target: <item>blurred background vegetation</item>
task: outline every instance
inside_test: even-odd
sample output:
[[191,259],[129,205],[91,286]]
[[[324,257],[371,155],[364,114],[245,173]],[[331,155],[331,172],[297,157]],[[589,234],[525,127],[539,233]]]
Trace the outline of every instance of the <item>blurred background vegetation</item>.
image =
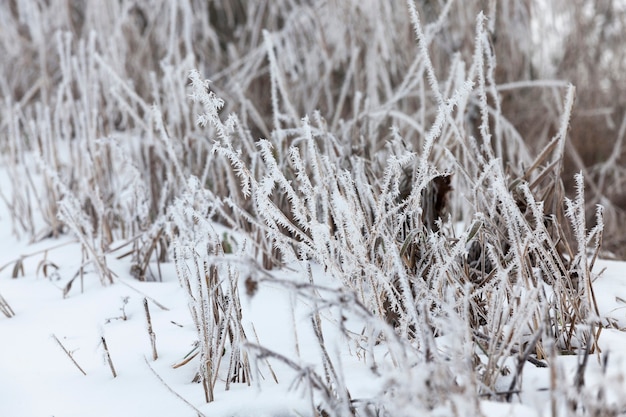
[[[318,110],[338,137],[350,142],[354,152],[372,157],[388,138],[390,125],[397,126],[410,148],[420,149],[422,130],[435,115],[420,112],[425,101],[435,102],[429,92],[398,95],[416,56],[416,39],[403,2],[312,0],[207,1],[125,0],[7,0],[0,3],[0,93],[4,99],[0,120],[0,145],[5,153],[14,153],[17,146],[33,150],[43,147],[40,127],[48,108],[51,120],[71,119],[72,103],[82,102],[84,111],[96,114],[86,122],[50,123],[51,134],[67,141],[88,131],[100,139],[121,131],[145,135],[151,123],[150,108],[154,103],[160,108],[168,134],[193,148],[200,135],[195,126],[195,114],[185,95],[187,71],[197,67],[212,83],[212,89],[226,101],[225,112],[238,113],[254,138],[269,137],[274,126],[264,30],[274,35],[274,47],[291,107],[287,115],[295,119]],[[626,176],[623,145],[626,102],[624,30],[626,7],[619,0],[478,0],[468,1],[416,0],[416,4],[431,41],[429,49],[438,78],[445,81],[458,54],[468,62],[473,53],[477,12],[483,11],[489,20],[492,46],[498,59],[495,79],[501,99],[501,111],[527,145],[529,152],[538,152],[556,132],[562,110],[562,93],[565,83],[572,82],[578,88],[563,178],[570,189],[574,173],[583,170],[587,184],[587,200],[590,216],[596,204],[605,205],[606,227],[604,249],[624,259],[626,239],[617,226],[626,223],[626,193],[622,184]],[[152,219],[173,198],[172,183],[153,180],[149,190]],[[144,169],[153,173],[167,165],[148,149],[143,158]],[[498,138],[502,144],[501,156],[506,160],[517,151],[508,138]],[[184,165],[186,175],[203,171],[201,160]],[[42,215],[54,224],[54,203]],[[32,238],[37,232],[22,219],[22,226]],[[92,123],[88,130],[79,129],[79,125]],[[477,123],[477,118],[468,117],[467,124]],[[509,163],[520,165],[517,157]]]

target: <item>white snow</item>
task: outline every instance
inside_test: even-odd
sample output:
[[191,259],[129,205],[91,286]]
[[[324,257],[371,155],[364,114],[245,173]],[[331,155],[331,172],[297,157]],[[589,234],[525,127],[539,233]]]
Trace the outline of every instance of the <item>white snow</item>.
[[[268,369],[259,369],[265,380],[259,385],[234,384],[228,392],[218,383],[215,402],[206,404],[201,386],[192,382],[197,366],[195,361],[173,369],[192,350],[196,334],[184,297],[171,265],[163,265],[164,283],[139,282],[129,277],[127,261],[110,257],[108,261],[117,276],[113,285],[103,286],[94,272],[84,274],[82,292],[78,277],[65,299],[62,289],[80,265],[80,247],[68,237],[58,240],[46,240],[33,245],[17,242],[10,235],[9,227],[3,227],[0,265],[10,265],[0,272],[0,292],[16,313],[11,319],[0,315],[0,416],[196,416],[197,412],[176,395],[183,398],[207,416],[274,416],[311,415],[305,388],[294,371],[279,363],[271,363],[280,384],[274,382]],[[261,344],[279,353],[314,363],[319,353],[312,333],[305,324],[313,307],[279,287],[261,286],[253,296],[241,295],[248,338],[254,340],[252,322]],[[603,329],[600,341],[603,354],[591,357],[587,376],[589,384],[604,384],[608,398],[624,403],[618,394],[626,372],[625,334],[618,329]],[[484,401],[480,404],[485,416],[549,416],[550,370],[525,366],[524,393],[510,404]],[[597,269],[607,268],[593,286],[604,321],[622,329],[626,325],[626,262],[598,261]],[[383,382],[376,379],[355,349],[338,351],[345,343],[329,343],[335,350],[331,355],[340,354],[344,373],[355,397],[374,395]],[[44,257],[43,252],[24,259],[24,276],[12,278],[13,264],[21,255],[43,250],[48,247],[58,247],[47,252],[46,259],[60,267],[46,278],[38,265]],[[145,296],[168,308],[163,310],[150,300],[149,304],[159,358],[152,361],[143,303]],[[564,355],[557,365],[574,374],[578,357]],[[104,336],[118,377],[112,377],[101,340]],[[63,344],[87,375],[82,374],[54,339],[53,334]],[[608,375],[603,375],[599,361],[609,353]],[[0,224],[7,225],[7,216],[3,216]]]

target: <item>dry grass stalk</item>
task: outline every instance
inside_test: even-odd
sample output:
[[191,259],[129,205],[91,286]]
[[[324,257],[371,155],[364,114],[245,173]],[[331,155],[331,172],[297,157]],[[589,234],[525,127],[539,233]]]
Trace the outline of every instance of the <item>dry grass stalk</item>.
[[81,373],[86,376],[87,375],[86,373],[75,360],[72,353],[68,351],[55,334],[52,334],[52,337],[72,362]]
[[104,336],[101,337],[101,342],[103,347],[106,359],[110,369],[114,379],[117,377],[117,373],[113,364],[109,350]]
[[[365,355],[390,382],[399,370],[419,368],[430,372],[428,385],[410,370],[402,383],[426,386],[422,397],[393,384],[371,402],[377,414],[398,415],[433,409],[433,398],[445,398],[450,411],[462,400],[478,410],[477,397],[507,398],[494,389],[508,357],[518,357],[515,384],[527,361],[553,360],[559,350],[596,349],[601,327],[594,321],[593,266],[604,238],[602,212],[588,222],[589,206],[617,194],[626,174],[619,168],[626,118],[618,132],[618,145],[604,164],[593,166],[565,142],[581,113],[574,106],[574,88],[561,81],[537,80],[531,37],[532,2],[522,1],[503,8],[491,1],[484,16],[478,3],[407,1],[408,11],[385,2],[264,0],[257,2],[155,2],[150,8],[125,0],[112,9],[92,1],[76,6],[77,13],[55,14],[55,4],[24,0],[19,8],[0,6],[4,21],[0,89],[4,92],[0,136],[13,191],[0,194],[12,217],[14,232],[38,239],[71,231],[81,242],[85,266],[90,261],[105,284],[114,279],[106,260],[116,239],[131,243],[132,272],[140,281],[157,277],[150,267],[174,256],[178,278],[187,295],[198,334],[199,375],[208,401],[214,400],[217,381],[250,383],[250,368],[238,289],[240,274],[245,270],[251,294],[264,282],[281,285],[318,306],[310,325],[319,342],[324,378],[296,361],[286,362],[310,387],[313,414],[368,414],[370,410],[356,407],[342,380],[340,363],[330,355],[320,317],[341,312],[358,318],[362,331],[341,327],[346,338],[364,347]],[[243,234],[259,262],[237,263],[225,250],[212,222],[219,220]],[[291,282],[276,280],[266,271],[289,264],[308,270],[313,263],[321,266],[340,290],[318,287],[304,275]],[[584,1],[571,3],[582,33],[596,33],[597,27],[582,13]],[[586,177],[573,179],[577,192],[569,195],[561,179],[572,177],[568,156]],[[588,77],[606,66],[594,58],[579,88],[591,85]],[[436,344],[443,333],[457,342],[450,352],[442,352]],[[615,37],[601,28],[600,35],[581,38],[615,44]],[[623,217],[617,203],[606,207],[607,221]],[[597,95],[584,93],[577,98],[590,108]],[[622,12],[599,9],[600,16],[622,18]],[[22,260],[12,263],[14,276],[24,273]],[[602,117],[621,117],[616,109],[608,109]],[[574,62],[576,54],[567,53],[561,65]],[[28,19],[27,10],[36,10],[41,19]],[[604,48],[592,47],[580,53],[602,53]],[[264,361],[270,354],[251,346]],[[474,357],[472,366],[464,366],[461,358]],[[597,130],[592,122],[579,135]],[[458,234],[457,221],[465,221],[465,230]]]
[[157,361],[158,357],[156,346],[156,336],[153,330],[152,325],[147,298],[143,298],[143,304],[147,322],[147,329],[150,340],[152,352],[152,359]]
[[4,297],[0,294],[0,311],[8,318],[15,316],[15,313],[8,303]]

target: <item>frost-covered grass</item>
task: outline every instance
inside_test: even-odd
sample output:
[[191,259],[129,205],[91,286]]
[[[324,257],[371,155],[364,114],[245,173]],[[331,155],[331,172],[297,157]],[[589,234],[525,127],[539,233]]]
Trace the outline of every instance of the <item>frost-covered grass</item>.
[[[60,0],[47,3],[26,1],[0,7],[6,28],[0,35],[5,53],[0,147],[5,165],[1,194],[7,211],[2,223],[37,247],[7,258],[0,273],[16,278],[36,275],[58,286],[68,312],[81,313],[89,299],[104,300],[103,309],[121,311],[95,338],[113,379],[124,379],[124,371],[142,369],[194,413],[252,413],[218,408],[222,398],[288,394],[286,406],[269,412],[328,416],[471,415],[497,413],[501,404],[517,404],[557,415],[609,415],[623,411],[619,397],[614,399],[609,381],[623,374],[600,366],[595,385],[586,378],[589,362],[599,358],[604,327],[623,327],[615,317],[609,318],[593,289],[604,230],[603,208],[588,211],[583,174],[570,174],[575,189],[569,195],[562,185],[569,125],[575,111],[575,86],[564,82],[505,79],[515,74],[514,66],[496,55],[496,28],[516,18],[492,7],[467,19],[467,10],[451,1],[440,7],[409,1],[402,7],[386,2],[295,2],[287,0],[250,2],[86,2],[80,5]],[[539,137],[527,138],[506,115],[501,91],[531,88],[549,89],[551,101],[537,102],[554,113],[554,126]],[[115,364],[124,337],[107,336],[119,321],[123,332],[136,329],[141,315],[153,325],[144,334],[144,355],[123,353],[124,365]],[[71,368],[90,377],[63,337],[53,332],[52,342]],[[0,304],[6,322],[17,323],[27,307],[15,308],[9,295]],[[188,306],[188,318],[168,324],[167,304]],[[168,291],[152,298],[125,295],[129,284],[151,292]],[[76,240],[62,247],[61,261],[53,258],[54,248],[71,236]],[[530,388],[523,380],[539,373],[543,386]],[[560,365],[569,355],[576,362],[573,374]],[[194,345],[178,340],[177,332],[195,337]],[[102,326],[103,313],[94,313],[92,326]],[[128,341],[126,348],[135,353],[139,342]],[[12,284],[12,296],[20,295],[20,284]],[[110,401],[128,401],[118,392]],[[592,182],[594,200],[602,194]],[[199,386],[182,384],[181,375]]]

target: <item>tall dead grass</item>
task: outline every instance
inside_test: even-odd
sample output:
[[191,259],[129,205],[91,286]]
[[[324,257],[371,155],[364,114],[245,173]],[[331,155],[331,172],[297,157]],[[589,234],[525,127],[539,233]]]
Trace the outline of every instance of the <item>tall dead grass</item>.
[[[198,375],[208,402],[215,399],[218,381],[251,383],[257,369],[281,361],[309,386],[314,415],[414,415],[416,410],[479,413],[479,398],[509,400],[520,390],[524,366],[550,366],[560,352],[596,353],[601,328],[593,291],[593,265],[605,236],[603,212],[589,207],[618,192],[610,188],[618,179],[623,129],[618,130],[618,144],[605,163],[590,168],[579,158],[574,168],[588,175],[574,175],[566,155],[581,155],[568,141],[577,125],[576,88],[565,81],[537,79],[531,34],[534,2],[488,3],[484,9],[459,2],[408,2],[405,7],[374,1],[170,2],[28,0],[0,5],[2,70],[1,143],[11,190],[1,194],[10,212],[15,233],[37,241],[70,232],[78,237],[84,257],[82,269],[92,268],[104,283],[115,281],[107,266],[108,256],[131,257],[131,274],[142,280],[159,280],[161,262],[173,261],[198,332]],[[253,296],[259,285],[281,286],[313,307],[310,326],[320,348],[319,364],[310,366],[251,342],[244,328],[240,288]],[[377,375],[388,382],[377,397],[355,399],[325,336],[331,323],[339,323],[346,340],[361,346]],[[227,226],[247,241],[236,254],[214,227],[216,221]],[[333,281],[325,286],[310,274],[312,264],[321,265]],[[298,271],[291,280],[279,279],[272,270],[287,267]],[[506,372],[513,374],[508,391],[497,388]],[[620,219],[616,203],[608,209],[608,220]],[[570,194],[563,180],[575,184]]]

